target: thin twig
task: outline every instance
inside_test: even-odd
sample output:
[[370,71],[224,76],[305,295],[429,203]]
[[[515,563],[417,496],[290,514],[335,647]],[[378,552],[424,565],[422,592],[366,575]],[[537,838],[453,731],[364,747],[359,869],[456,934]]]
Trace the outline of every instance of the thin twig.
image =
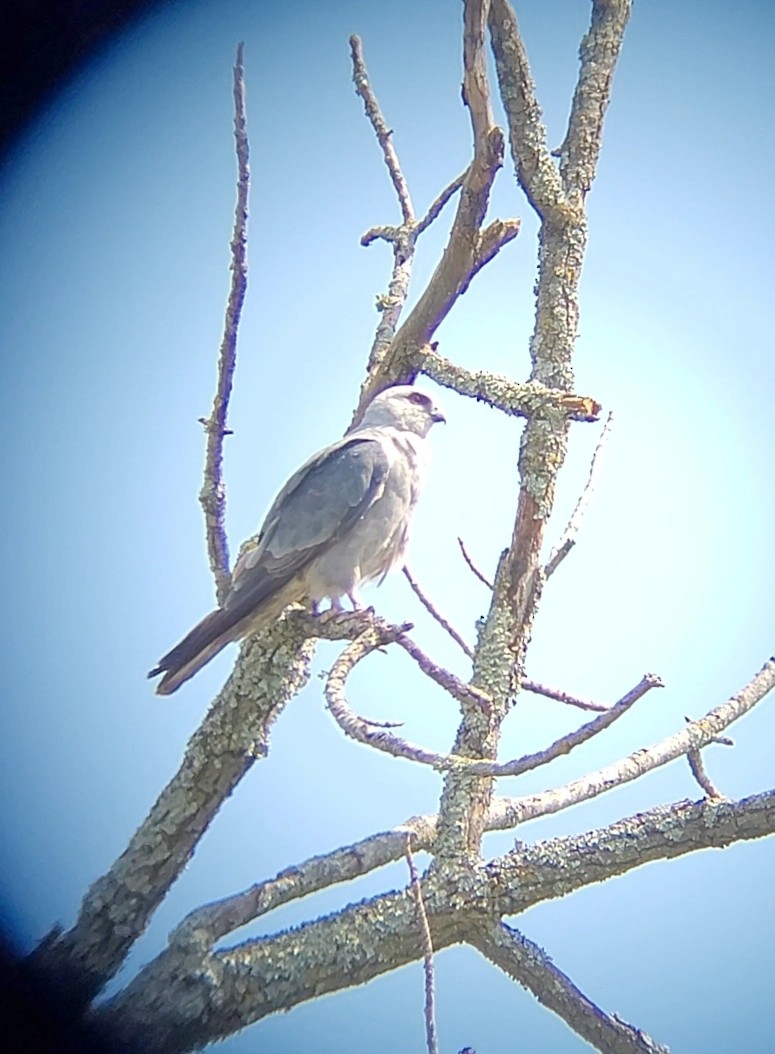
[[458,536],[457,541],[464,559],[469,568],[480,581],[491,590],[493,589],[493,584],[477,567],[468,553],[462,538]]
[[426,230],[430,225],[440,214],[447,203],[462,186],[466,176],[467,172],[463,172],[457,177],[446,187],[439,194],[429,207],[424,217],[416,223],[414,230],[415,236],[418,236]]
[[587,480],[562,536],[553,550],[545,566],[545,574],[547,578],[554,572],[576,543],[576,538],[590,501],[601,465],[601,456],[612,427],[613,419],[613,413],[609,412],[592,457]]
[[503,132],[493,124],[491,109],[487,95],[486,64],[483,53],[483,25],[478,25],[476,13],[472,16],[469,3],[464,10],[464,96],[469,110],[474,138],[474,156],[463,178],[456,211],[446,247],[425,289],[380,357],[370,359],[368,375],[361,389],[360,407],[364,406],[375,393],[390,384],[413,381],[422,368],[421,359],[435,332],[473,277],[495,253],[516,237],[519,231],[519,221],[511,219],[491,224],[486,236],[483,227],[494,179],[503,162],[504,140]]
[[604,713],[610,708],[606,705],[594,701],[572,695],[568,693],[525,678],[521,683],[521,688],[526,691],[547,697],[583,710]]
[[387,126],[376,98],[370,84],[363,56],[362,43],[358,35],[352,35],[349,39],[353,69],[353,81],[356,88],[356,92],[363,101],[365,110],[379,142],[388,171],[399,201],[404,222],[408,224],[414,222],[414,212],[408,187],[392,142],[392,132]]
[[708,776],[703,763],[700,750],[690,750],[687,754],[687,758],[690,769],[697,782],[708,797],[712,799],[720,799],[725,798],[715,786]]
[[440,613],[424,593],[412,575],[408,565],[403,565],[402,570],[413,591],[429,613],[460,647],[470,659],[473,655],[473,651],[463,638]]
[[231,245],[231,285],[226,309],[223,335],[219,355],[216,391],[210,416],[202,421],[207,434],[204,479],[199,498],[204,513],[209,564],[215,580],[217,602],[221,605],[230,587],[229,553],[225,527],[225,488],[222,477],[223,437],[230,433],[226,426],[229,402],[236,362],[236,347],[239,324],[247,286],[247,231],[250,176],[245,101],[244,66],[244,43],[237,46],[236,62],[233,72],[233,90],[235,111],[234,129],[238,174],[234,224]]
[[429,1054],[438,1054],[438,1048],[435,1019],[434,968],[432,938],[418,874],[413,859],[411,847],[411,835],[407,833],[405,845],[405,854],[410,876],[411,889],[414,897],[422,934],[425,986],[425,1003],[424,1012],[426,1031],[426,1041]]

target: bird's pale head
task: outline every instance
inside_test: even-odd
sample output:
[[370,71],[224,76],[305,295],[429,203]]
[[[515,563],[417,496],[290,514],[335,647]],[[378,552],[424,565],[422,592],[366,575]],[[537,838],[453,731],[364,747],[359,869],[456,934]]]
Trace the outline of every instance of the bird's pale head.
[[409,385],[389,387],[376,395],[367,406],[360,424],[359,428],[382,427],[393,427],[422,436],[426,435],[434,423],[446,420],[445,416],[431,397]]

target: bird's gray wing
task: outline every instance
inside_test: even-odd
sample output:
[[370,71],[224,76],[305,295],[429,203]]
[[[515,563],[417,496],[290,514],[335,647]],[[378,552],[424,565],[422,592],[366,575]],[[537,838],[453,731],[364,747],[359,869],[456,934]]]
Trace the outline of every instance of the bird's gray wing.
[[256,547],[246,552],[235,567],[231,591],[224,605],[231,615],[241,618],[281,589],[329,546],[347,533],[383,493],[390,465],[388,455],[377,431],[344,439],[321,451],[294,474],[279,494],[266,516]]

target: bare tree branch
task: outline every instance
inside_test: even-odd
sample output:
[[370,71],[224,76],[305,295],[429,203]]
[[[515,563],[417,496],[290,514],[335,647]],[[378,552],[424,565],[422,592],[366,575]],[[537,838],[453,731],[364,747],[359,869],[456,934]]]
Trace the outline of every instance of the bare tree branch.
[[484,575],[476,566],[467,551],[462,538],[458,537],[458,544],[466,564],[478,580],[491,590],[493,589],[493,583],[488,579]]
[[598,1050],[607,1054],[669,1054],[669,1050],[638,1029],[607,1013],[597,1006],[558,968],[541,948],[518,931],[502,922],[486,922],[479,930],[473,929],[472,942],[482,954],[534,995],[540,1003],[555,1012],[578,1034]]
[[434,969],[432,939],[423,897],[422,888],[412,855],[411,844],[411,836],[406,836],[405,853],[410,876],[410,887],[415,900],[423,941],[423,959],[425,983],[425,1007],[426,1043],[429,1054],[438,1054],[438,1046],[435,1021]]
[[458,393],[485,403],[508,414],[529,419],[539,413],[556,413],[575,421],[595,421],[602,407],[592,398],[549,387],[533,380],[522,383],[488,371],[470,371],[443,358],[429,344],[418,352],[419,371],[437,383]]
[[[503,763],[461,755],[431,751],[388,732],[385,724],[367,720],[356,714],[347,702],[345,694],[346,679],[357,664],[382,645],[394,642],[408,644],[402,628],[376,622],[345,649],[330,669],[326,679],[325,694],[329,710],[345,734],[359,742],[389,754],[442,770],[454,770],[484,776],[498,777],[515,776],[546,764],[567,753],[611,725],[651,688],[662,686],[661,679],[649,673],[616,704],[587,724],[556,741],[545,750]],[[457,696],[464,705],[469,702],[470,687],[452,683],[451,687],[435,676],[437,681]],[[453,677],[447,670],[442,672],[448,677]]]
[[576,543],[576,538],[586,512],[600,470],[601,460],[601,455],[610,432],[613,421],[613,413],[610,411],[593,454],[587,480],[562,536],[553,550],[545,567],[545,577],[549,578],[572,549]]
[[769,659],[749,683],[726,702],[707,713],[704,717],[690,723],[681,731],[647,748],[639,750],[624,759],[565,785],[539,794],[517,798],[497,800],[497,808],[503,811],[505,826],[510,827],[537,817],[553,813],[622,785],[693,750],[697,751],[710,743],[718,733],[758,704],[775,686],[775,659]]
[[458,176],[446,187],[439,194],[429,207],[424,217],[416,224],[415,231],[415,236],[418,236],[427,229],[430,225],[441,213],[445,206],[463,185],[466,175],[466,171]]
[[215,580],[217,603],[222,604],[230,587],[229,553],[225,527],[225,488],[222,477],[223,439],[229,432],[226,426],[229,403],[236,360],[237,334],[247,286],[247,230],[250,175],[245,105],[244,60],[244,45],[240,43],[237,49],[233,86],[235,111],[234,128],[238,171],[234,226],[231,244],[231,285],[225,314],[224,331],[219,354],[216,391],[210,417],[201,420],[207,435],[204,479],[199,498],[204,513],[209,564]]
[[631,0],[593,0],[590,29],[582,41],[580,51],[581,66],[570,114],[567,133],[560,151],[560,171],[565,192],[570,198],[578,195],[583,199],[589,191],[593,182],[600,151],[604,116],[609,103],[613,76],[625,30],[631,11]]
[[484,237],[483,227],[491,189],[497,172],[503,162],[503,134],[493,123],[488,94],[483,49],[484,23],[481,17],[482,0],[467,0],[464,10],[464,99],[470,114],[474,139],[474,157],[462,180],[458,205],[446,248],[425,290],[399,329],[381,361],[372,365],[361,392],[360,407],[364,405],[373,394],[390,383],[413,380],[418,372],[417,359],[455,302],[481,267],[519,233],[518,220],[503,220]]
[[724,797],[709,778],[705,769],[700,751],[696,750],[689,750],[687,753],[687,758],[691,772],[700,786],[709,798],[714,799],[720,799]]
[[424,593],[414,578],[408,566],[404,564],[402,571],[414,593],[429,613],[452,638],[470,659],[473,655],[473,651],[462,637],[440,613]]
[[353,80],[356,87],[356,92],[363,101],[365,110],[380,145],[387,168],[400,205],[404,224],[411,224],[414,220],[414,212],[409,190],[392,141],[392,132],[387,126],[369,81],[364,59],[361,39],[356,35],[352,35],[349,39],[353,69]]
[[298,618],[278,623],[243,644],[241,659],[187,747],[181,766],[113,866],[86,893],[75,926],[33,956],[34,964],[72,989],[72,1005],[91,1000],[115,972],[169,889],[189,861],[196,845],[223,803],[257,758],[266,756],[270,727],[289,700],[306,684],[314,644],[306,639],[306,621]]
[[594,702],[594,701],[575,696],[531,680],[526,679],[521,682],[521,688],[528,692],[541,695],[584,710],[604,713],[610,708],[606,705]]
[[[119,1027],[119,1037],[151,1054],[179,1054],[191,1048],[191,1035],[200,1046],[224,1037],[269,1014],[291,1008],[318,996],[360,984],[424,955],[412,902],[405,893],[388,893],[351,906],[340,912],[268,938],[254,939],[209,955],[190,947],[187,972],[177,959],[165,952],[93,1015],[101,1023]],[[651,860],[675,858],[703,848],[722,847],[735,841],[759,838],[775,832],[775,790],[737,802],[678,803],[627,818],[600,831],[525,846],[474,871],[464,869],[422,879],[422,890],[433,946],[437,952],[454,943],[479,941],[483,922],[522,912],[545,899],[567,895],[585,885],[620,875]],[[570,858],[576,866],[562,866]]]

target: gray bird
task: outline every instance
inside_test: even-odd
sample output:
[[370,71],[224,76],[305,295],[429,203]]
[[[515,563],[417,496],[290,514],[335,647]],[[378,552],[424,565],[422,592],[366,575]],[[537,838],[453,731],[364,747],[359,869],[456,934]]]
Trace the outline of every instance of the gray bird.
[[256,545],[244,552],[235,565],[230,590],[222,606],[206,616],[149,672],[149,678],[164,673],[156,688],[157,695],[170,695],[229,643],[269,625],[292,602],[330,600],[332,609],[342,611],[342,597],[348,597],[355,610],[361,607],[358,591],[360,584],[384,577],[401,558],[407,542],[409,523],[422,483],[427,452],[425,437],[434,423],[446,420],[431,398],[411,386],[393,386],[376,395],[367,406],[360,424],[342,439],[318,452],[289,479],[274,501],[262,525]]

